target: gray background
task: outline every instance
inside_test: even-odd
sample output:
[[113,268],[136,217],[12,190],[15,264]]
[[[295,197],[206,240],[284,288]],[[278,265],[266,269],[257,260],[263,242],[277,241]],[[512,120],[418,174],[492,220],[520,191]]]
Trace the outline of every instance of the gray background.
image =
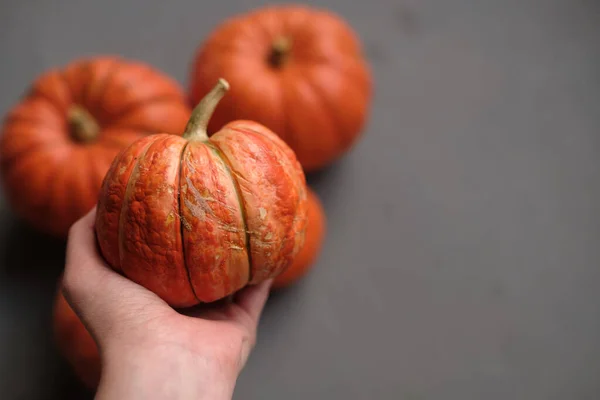
[[[270,298],[260,328],[259,343],[237,385],[236,399],[519,399],[600,399],[600,186],[600,26],[600,2],[593,0],[401,0],[351,2],[330,0],[310,3],[326,6],[345,17],[361,37],[373,69],[376,90],[369,123],[361,142],[340,162],[309,180],[322,198],[330,221],[325,246],[313,273],[295,287]],[[3,0],[0,10],[0,112],[5,113],[39,72],[85,54],[115,53],[149,62],[186,84],[191,56],[197,45],[223,18],[259,6],[257,1],[85,1]],[[38,235],[13,216],[3,200],[0,217],[0,394],[7,399],[34,399],[62,397],[82,391],[53,348],[49,331],[51,302],[62,263],[63,244]]]

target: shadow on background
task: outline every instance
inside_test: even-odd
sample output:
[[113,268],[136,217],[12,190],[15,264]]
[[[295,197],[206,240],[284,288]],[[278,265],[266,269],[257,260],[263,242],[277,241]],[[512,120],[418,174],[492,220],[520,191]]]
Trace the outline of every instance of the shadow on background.
[[26,282],[56,280],[60,275],[64,266],[64,261],[66,242],[63,240],[47,236],[36,231],[21,220],[11,217],[8,224],[2,227],[4,239],[0,244],[2,258],[0,262],[3,280]]
[[343,194],[340,190],[342,182],[349,173],[348,169],[353,164],[345,157],[318,171],[305,173],[307,185],[317,194],[325,209],[326,213],[332,209],[333,205],[343,201]]
[[295,306],[302,302],[304,297],[309,295],[307,282],[312,278],[309,273],[291,286],[284,288],[272,290],[261,316],[260,326],[269,327],[266,329],[259,327],[259,340],[265,343],[269,343],[271,337],[279,335],[278,328],[284,324],[286,319],[293,318]]
[[32,227],[5,211],[2,220],[8,222],[0,225],[0,311],[5,322],[0,328],[0,335],[2,342],[9,343],[3,356],[11,361],[11,367],[1,371],[3,392],[2,398],[15,399],[19,398],[36,399],[72,398],[89,399],[94,397],[77,380],[69,366],[59,353],[54,341],[52,326],[54,300],[58,280],[63,272],[66,242],[37,232]]

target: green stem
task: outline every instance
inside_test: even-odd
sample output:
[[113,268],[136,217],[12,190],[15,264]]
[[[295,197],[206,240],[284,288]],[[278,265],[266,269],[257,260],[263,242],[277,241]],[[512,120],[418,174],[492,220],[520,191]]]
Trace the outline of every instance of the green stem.
[[269,62],[274,68],[278,68],[282,66],[288,60],[289,54],[291,50],[292,44],[291,40],[287,37],[283,36],[279,36],[273,42],[269,56]]
[[79,105],[72,105],[68,111],[68,120],[71,136],[76,141],[83,144],[92,142],[99,136],[100,129],[96,121],[88,111]]
[[229,83],[221,77],[216,85],[198,104],[194,109],[186,127],[183,136],[185,139],[193,141],[204,141],[208,140],[207,126],[210,119],[219,102],[229,89]]

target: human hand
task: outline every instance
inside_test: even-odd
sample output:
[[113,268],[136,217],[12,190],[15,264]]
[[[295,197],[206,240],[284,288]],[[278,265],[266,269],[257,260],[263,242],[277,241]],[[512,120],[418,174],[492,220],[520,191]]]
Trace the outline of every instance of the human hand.
[[243,289],[230,298],[213,304],[196,307],[181,313],[172,308],[155,294],[112,270],[102,258],[97,248],[94,230],[95,209],[73,225],[69,233],[66,263],[62,287],[66,299],[82,320],[98,345],[102,362],[102,375],[96,398],[159,399],[231,399],[238,376],[245,364],[255,342],[258,322],[269,292],[270,281]]

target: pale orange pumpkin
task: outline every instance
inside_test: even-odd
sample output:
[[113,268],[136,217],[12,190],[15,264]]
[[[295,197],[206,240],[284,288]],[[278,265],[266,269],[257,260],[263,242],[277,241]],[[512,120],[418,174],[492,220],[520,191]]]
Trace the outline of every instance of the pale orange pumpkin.
[[132,280],[154,292],[172,306],[187,307],[203,302],[212,302],[232,294],[249,284],[255,284],[277,276],[291,264],[304,240],[307,208],[305,175],[293,152],[278,136],[260,124],[250,121],[232,121],[209,138],[206,132],[206,125],[219,102],[230,88],[226,80],[219,80],[217,84],[195,108],[183,135],[156,134],[138,140],[116,158],[106,176],[99,195],[95,227],[100,249],[109,265]]
[[231,18],[220,25],[198,49],[191,72],[190,97],[194,104],[209,91],[214,81],[222,76],[232,84],[232,90],[213,117],[209,126],[209,133],[215,132],[228,122],[238,119],[250,119],[264,125],[279,135],[295,152],[305,171],[314,171],[331,163],[350,150],[359,137],[367,120],[372,91],[372,78],[357,35],[341,17],[329,11],[301,6],[279,6],[270,6]]
[[70,306],[59,289],[56,295],[53,310],[53,327],[54,339],[60,353],[72,367],[75,374],[88,388],[95,388],[99,382],[101,371],[101,361],[96,343],[80,319]]

